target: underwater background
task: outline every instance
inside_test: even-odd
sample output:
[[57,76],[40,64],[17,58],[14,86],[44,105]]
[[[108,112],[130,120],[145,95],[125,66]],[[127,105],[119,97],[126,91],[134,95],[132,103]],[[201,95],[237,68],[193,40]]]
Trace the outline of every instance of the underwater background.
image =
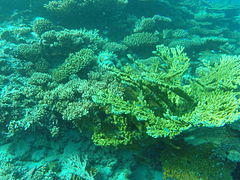
[[240,180],[240,0],[234,0],[30,0],[0,0],[0,164],[0,180]]

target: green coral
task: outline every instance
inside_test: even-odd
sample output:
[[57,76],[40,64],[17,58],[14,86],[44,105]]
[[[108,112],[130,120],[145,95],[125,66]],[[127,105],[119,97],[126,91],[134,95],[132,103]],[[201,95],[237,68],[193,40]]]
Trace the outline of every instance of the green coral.
[[24,26],[11,28],[7,28],[0,32],[0,36],[2,40],[4,40],[8,42],[16,43],[16,44],[20,43],[24,43],[28,42],[26,41],[29,37],[30,35],[31,37],[31,28],[23,25]]
[[171,146],[164,147],[164,150],[160,152],[160,158],[163,170],[163,180],[171,179],[180,180],[201,180],[199,179],[206,180],[212,180],[223,179],[228,180],[232,179],[231,176],[231,172],[234,165],[228,162],[219,163],[219,159],[214,158],[212,154],[213,149],[210,145],[192,146],[182,143],[181,145],[174,148]]
[[34,21],[33,27],[33,31],[38,35],[40,36],[45,32],[56,29],[56,28],[52,22],[46,19],[41,18],[43,19],[38,19]]
[[116,77],[122,85],[122,92],[118,94],[114,93],[109,90],[100,91],[97,95],[93,96],[93,101],[104,108],[110,116],[125,117],[129,126],[125,129],[131,128],[138,132],[155,138],[164,137],[173,137],[193,127],[220,127],[238,120],[239,114],[238,110],[240,102],[237,98],[238,92],[235,91],[240,83],[239,79],[240,57],[223,56],[219,63],[209,68],[209,74],[190,79],[188,83],[184,83],[184,76],[189,68],[189,59],[184,51],[183,47],[169,48],[160,44],[154,53],[156,57],[149,58],[147,63],[136,61],[134,66],[128,65],[122,69],[112,68],[109,69]]
[[45,32],[41,36],[42,47],[45,51],[45,56],[52,60],[55,59],[59,60],[63,57],[67,56],[69,53],[73,53],[83,48],[89,48],[95,51],[99,51],[105,42],[106,40],[103,39],[99,34],[98,30],[95,29],[93,30],[80,29],[74,30],[63,29],[65,30],[57,31],[53,30]]
[[[112,117],[111,115],[107,117],[109,118],[105,118],[106,124],[102,124],[106,127],[103,129],[98,127],[94,128],[94,132],[92,136],[92,138],[93,142],[97,145],[106,146],[112,146],[116,147],[122,145],[126,145],[133,144],[133,142],[134,140],[142,138],[142,133],[135,130],[129,128],[129,122],[126,117],[122,116],[117,116],[113,115]],[[109,125],[107,122],[107,121],[111,122]],[[114,131],[111,130],[115,129],[114,130]]]
[[128,48],[126,45],[120,43],[112,42],[107,42],[103,47],[104,50],[111,52],[113,52],[120,55],[124,55]]
[[240,83],[240,72],[238,68],[240,63],[239,60],[239,56],[229,56],[223,55],[219,62],[217,62],[212,66],[209,64],[205,63],[205,66],[210,70],[206,73],[202,74],[199,80],[198,81],[199,84],[210,89],[214,89],[218,88],[227,90],[236,89],[237,89],[237,87]]
[[155,15],[151,18],[147,18],[143,17],[140,19],[136,21],[135,26],[133,31],[136,32],[153,32],[157,29],[159,29],[159,27],[158,27],[161,23],[161,27],[164,24],[172,22],[172,20],[170,18],[158,15]]
[[52,0],[54,1],[50,1],[44,6],[48,13],[61,21],[66,18],[72,21],[75,21],[80,19],[84,21],[89,23],[90,22],[94,19],[95,24],[93,25],[96,25],[96,19],[97,21],[100,19],[105,17],[103,16],[112,15],[112,11],[117,9],[121,9],[123,7],[127,4],[127,0]]
[[145,32],[141,32],[139,33],[135,33],[125,37],[122,42],[124,44],[130,48],[135,49],[150,47],[152,47],[158,44],[159,42],[159,38],[156,34]]
[[23,43],[18,45],[16,50],[15,51],[15,55],[17,58],[25,60],[34,62],[35,60],[35,62],[39,60],[41,58],[41,54],[42,50],[40,46],[36,43],[31,44],[27,44]]
[[75,74],[77,73],[95,60],[96,60],[96,58],[93,51],[90,49],[83,49],[73,54],[70,54],[69,56],[62,65],[61,65],[55,70],[54,70],[52,75],[54,80],[59,81],[61,81],[67,79],[70,75]]
[[71,12],[71,9],[75,6],[77,6],[78,2],[77,4],[77,0],[62,0],[60,1],[50,1],[46,6],[45,4],[45,8],[49,11],[56,13],[59,12],[63,13],[67,13]]

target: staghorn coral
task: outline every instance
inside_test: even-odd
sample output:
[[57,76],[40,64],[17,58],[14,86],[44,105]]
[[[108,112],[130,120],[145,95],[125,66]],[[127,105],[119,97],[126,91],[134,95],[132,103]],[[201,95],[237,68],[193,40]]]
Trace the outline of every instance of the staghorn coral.
[[231,56],[223,55],[219,61],[212,65],[209,63],[204,63],[205,67],[209,69],[208,73],[204,74],[203,74],[198,75],[201,76],[198,82],[199,83],[203,86],[204,86],[210,89],[216,89],[218,88],[224,90],[236,90],[240,81],[240,73],[238,69],[239,65],[239,56]]
[[[116,118],[122,117],[126,118],[128,126],[126,129],[130,128],[155,138],[162,137],[173,137],[193,127],[220,127],[226,124],[231,124],[239,118],[239,101],[237,98],[238,93],[233,91],[239,84],[239,57],[230,57],[226,56],[221,59],[219,63],[210,68],[210,73],[192,80],[187,84],[183,85],[184,74],[189,67],[189,59],[183,51],[182,47],[170,48],[160,45],[154,53],[158,57],[152,58],[153,62],[147,65],[141,62],[136,62],[134,66],[127,66],[122,70],[111,68],[110,70],[118,78],[125,88],[123,88],[122,93],[116,94],[112,93],[111,90],[100,91],[97,95],[93,96],[93,101],[106,109],[107,114]],[[229,72],[225,72],[226,69],[233,69]],[[120,136],[124,131],[120,129]]]
[[[133,144],[138,140],[143,138],[143,134],[137,130],[129,128],[130,125],[131,127],[131,123],[129,123],[128,119],[124,117],[111,115],[112,114],[108,114],[108,117],[107,117],[99,123],[101,124],[97,126],[97,127],[93,129],[92,141],[97,145],[104,146],[109,146],[118,147],[120,146]],[[140,124],[139,127],[140,129]]]

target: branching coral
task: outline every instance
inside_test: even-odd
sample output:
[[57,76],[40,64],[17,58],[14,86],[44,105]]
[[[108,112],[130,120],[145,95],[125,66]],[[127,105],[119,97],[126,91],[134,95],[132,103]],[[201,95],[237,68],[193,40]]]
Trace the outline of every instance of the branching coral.
[[222,90],[226,90],[237,89],[237,87],[240,83],[240,73],[238,68],[240,63],[239,60],[239,56],[228,56],[224,55],[220,60],[217,64],[216,62],[212,67],[209,63],[204,65],[210,70],[206,73],[202,74],[198,82],[203,86],[212,89],[220,88]]
[[[115,12],[117,12],[121,9],[127,4],[127,0],[54,0],[46,4],[45,7],[47,11],[50,15],[54,16],[54,19],[59,19],[60,23],[61,22],[65,24],[70,22],[68,22],[69,19],[71,23],[71,25],[73,21],[77,23],[82,22],[78,25],[85,25],[89,26],[90,24],[94,25],[91,27],[96,27],[96,25],[102,26],[101,25],[105,22],[105,18],[109,19],[116,15]],[[67,21],[63,21],[66,20],[67,18]]]
[[94,180],[94,176],[89,172],[88,173],[87,166],[87,160],[88,162],[87,156],[81,158],[77,155],[73,155],[71,156],[66,158],[66,160],[62,162],[63,170],[61,173],[61,175],[65,177],[65,178],[69,180],[73,179],[73,175],[75,175],[86,180]]
[[143,32],[139,33],[135,33],[125,37],[122,42],[127,46],[130,48],[135,49],[141,48],[145,48],[154,46],[159,43],[159,37],[155,34],[146,32]]
[[40,36],[45,32],[56,29],[56,28],[52,22],[46,19],[42,18],[40,19],[36,19],[34,22],[33,26],[33,30],[36,34]]
[[98,30],[90,30],[82,29],[74,30],[70,30],[64,29],[66,30],[59,31],[51,30],[53,31],[48,31],[42,34],[41,39],[41,45],[45,54],[45,56],[50,57],[59,57],[63,57],[69,54],[69,53],[73,53],[78,51],[83,48],[89,48],[95,51],[100,50],[103,45],[105,41],[100,35],[99,36]]
[[36,43],[31,45],[27,44],[21,44],[17,46],[17,48],[15,52],[15,56],[20,59],[28,60],[29,61],[34,61],[32,62],[39,60],[41,57],[41,50],[42,50],[40,46]]
[[[239,101],[236,97],[238,93],[234,91],[239,83],[239,61],[240,57],[229,57],[225,56],[221,59],[220,63],[210,67],[208,77],[204,75],[195,79],[191,79],[188,84],[183,84],[184,75],[189,67],[189,59],[183,51],[183,47],[170,48],[160,45],[154,53],[157,56],[151,59],[150,65],[142,62],[136,62],[134,66],[127,65],[123,70],[112,68],[110,70],[120,81],[123,87],[122,94],[117,95],[111,92],[111,90],[101,91],[93,97],[94,102],[108,109],[108,113],[117,116],[127,117],[127,122],[137,129],[139,123],[145,127],[137,130],[141,131],[145,131],[146,134],[155,138],[162,137],[169,137],[171,138],[192,127],[219,127],[237,120],[239,116],[238,110],[239,106]],[[231,69],[230,71],[226,72],[227,69]]]
[[50,109],[47,104],[39,103],[39,100],[43,99],[44,94],[44,90],[53,88],[54,86],[52,83],[51,76],[47,74],[43,73],[35,73],[28,79],[24,78],[18,81],[11,84],[6,84],[2,92],[0,103],[0,111],[1,115],[0,117],[0,121],[2,125],[2,132],[4,132],[9,136],[13,136],[19,133],[19,132],[28,130],[32,128],[37,128],[40,124],[47,129],[51,129],[53,125],[53,122],[57,122],[57,119],[54,113],[50,113]]
[[133,31],[136,32],[153,32],[157,29],[159,29],[158,26],[160,26],[160,23],[162,27],[165,22],[166,24],[172,22],[172,20],[170,18],[158,15],[156,15],[151,18],[147,18],[143,17],[136,22],[135,26]]
[[96,60],[95,56],[92,50],[88,49],[83,49],[74,54],[70,54],[70,55],[61,66],[56,69],[53,73],[53,79],[57,81],[61,81],[66,79],[67,78],[71,75],[75,73],[77,73],[95,60]]

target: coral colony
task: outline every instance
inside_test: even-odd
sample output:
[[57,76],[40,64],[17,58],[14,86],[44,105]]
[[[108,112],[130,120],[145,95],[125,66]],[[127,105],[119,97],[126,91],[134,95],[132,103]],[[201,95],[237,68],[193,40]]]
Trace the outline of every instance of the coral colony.
[[0,180],[240,180],[240,174],[240,30],[240,1],[180,0],[44,0],[39,1],[19,0],[0,0],[0,116]]

